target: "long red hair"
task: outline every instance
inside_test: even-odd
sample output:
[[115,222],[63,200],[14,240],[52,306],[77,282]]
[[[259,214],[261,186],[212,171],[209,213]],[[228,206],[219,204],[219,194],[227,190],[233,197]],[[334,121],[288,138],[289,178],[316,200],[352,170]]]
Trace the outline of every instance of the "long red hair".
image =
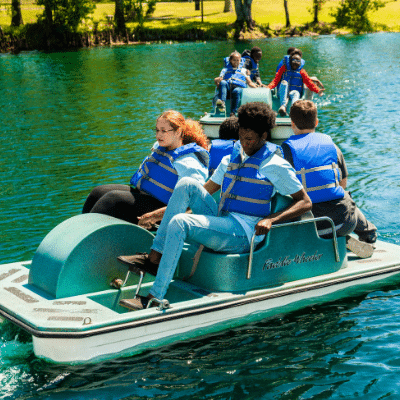
[[158,119],[162,118],[167,120],[175,130],[181,128],[182,134],[182,138],[183,144],[188,144],[194,142],[208,151],[209,142],[207,137],[204,133],[202,128],[199,122],[189,119],[185,119],[183,115],[177,111],[173,110],[169,110],[162,113],[158,118]]

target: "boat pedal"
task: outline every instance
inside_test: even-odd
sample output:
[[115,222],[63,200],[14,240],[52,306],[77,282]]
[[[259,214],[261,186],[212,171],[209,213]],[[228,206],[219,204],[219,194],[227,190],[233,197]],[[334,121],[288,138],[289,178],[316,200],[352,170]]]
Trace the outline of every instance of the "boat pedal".
[[142,282],[146,272],[137,268],[133,266],[130,266],[125,278],[123,282],[122,279],[116,278],[111,281],[110,286],[115,288],[119,290],[123,288],[126,284],[130,276],[131,271],[132,272],[136,273],[139,277],[139,281],[136,288],[135,297],[138,295],[141,287]]
[[170,305],[169,301],[165,299],[161,300],[160,300],[156,298],[151,298],[148,303],[146,308],[152,307],[151,306],[153,302],[154,302],[158,304],[157,310],[160,311],[171,308]]

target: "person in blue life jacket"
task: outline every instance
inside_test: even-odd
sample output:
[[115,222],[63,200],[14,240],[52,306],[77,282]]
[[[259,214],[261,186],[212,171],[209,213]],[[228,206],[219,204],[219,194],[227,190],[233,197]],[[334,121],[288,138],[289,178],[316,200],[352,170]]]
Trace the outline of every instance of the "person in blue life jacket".
[[[178,183],[166,209],[149,254],[138,254],[134,256],[120,256],[117,260],[143,271],[156,274],[156,278],[147,297],[138,296],[132,299],[121,300],[120,305],[136,311],[145,308],[150,304],[154,305],[163,300],[173,276],[186,240],[222,253],[246,253],[250,251],[250,244],[253,234],[256,233],[255,245],[260,243],[271,228],[273,224],[292,219],[303,214],[311,209],[311,202],[290,164],[281,157],[275,154],[278,146],[267,141],[275,124],[275,112],[264,102],[252,102],[241,106],[238,110],[239,130],[239,145],[238,152],[225,156],[211,178],[203,185],[190,178],[184,178]],[[271,213],[270,201],[275,192],[292,196],[294,202],[279,213]],[[152,225],[153,212],[146,215],[140,220],[139,225],[145,228]],[[221,189],[221,196],[218,204],[211,195]],[[192,213],[186,213],[189,208]]]
[[218,166],[224,156],[231,154],[236,143],[239,138],[238,134],[239,130],[238,118],[234,116],[227,118],[220,124],[219,130],[219,138],[211,141],[209,150],[210,156],[209,175],[211,176],[215,170]]
[[320,96],[322,96],[325,89],[320,88],[315,84],[313,82],[305,70],[302,66],[302,59],[300,55],[292,52],[292,55],[285,59],[285,63],[280,67],[273,80],[268,86],[271,89],[275,88],[279,83],[279,94],[280,106],[278,113],[282,116],[287,116],[287,105],[290,100],[291,104],[300,99],[303,93],[303,88],[304,84],[312,91],[316,93]]
[[247,49],[243,51],[241,55],[244,68],[250,71],[250,79],[256,83],[257,87],[267,87],[262,82],[260,76],[259,67],[259,63],[262,57],[262,52],[261,47],[255,46],[250,50]]
[[[301,58],[301,67],[304,68],[305,62],[306,61],[302,58],[303,54],[301,50],[295,47],[289,47],[286,54],[279,63],[276,69],[277,73],[281,66],[285,64],[286,64],[291,55],[295,55],[296,54],[300,56]],[[324,89],[324,85],[322,83],[316,76],[309,77],[319,88]]]
[[248,70],[241,65],[241,55],[236,50],[230,54],[228,65],[222,69],[219,76],[214,79],[214,81],[218,89],[218,99],[216,103],[217,108],[221,111],[225,111],[225,104],[228,96],[228,92],[230,93],[231,103],[231,116],[236,114],[238,106],[239,106],[243,89],[248,86],[254,88],[258,86],[251,81]]
[[209,159],[208,147],[209,141],[198,122],[184,118],[182,114],[173,110],[169,110],[160,115],[156,122],[155,134],[157,142],[153,145],[150,156],[146,157],[130,181],[131,185],[117,184],[111,184],[98,186],[93,189],[87,198],[81,213],[98,213],[115,217],[137,225],[139,216],[164,206],[168,203],[177,182],[184,177],[191,177],[203,184],[208,177]]
[[[342,153],[329,136],[315,131],[318,125],[317,110],[316,106],[312,101],[300,100],[292,105],[290,112],[291,123],[294,134],[282,144],[285,159],[294,167],[299,178],[312,201],[312,212],[315,217],[328,217],[333,219],[337,236],[348,236],[352,231],[358,235],[358,240],[349,236],[347,242],[349,248],[362,258],[372,256],[373,246],[377,238],[377,229],[375,225],[369,222],[357,206],[346,189],[348,173],[345,161]],[[330,224],[326,222],[318,222],[317,227],[320,237],[332,237],[332,229]]]

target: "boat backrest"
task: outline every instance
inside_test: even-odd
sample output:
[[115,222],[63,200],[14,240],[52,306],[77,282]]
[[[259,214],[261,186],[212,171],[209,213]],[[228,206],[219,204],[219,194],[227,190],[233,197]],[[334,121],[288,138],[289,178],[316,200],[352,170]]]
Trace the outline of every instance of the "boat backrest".
[[[63,222],[53,229],[43,240],[39,246],[33,258],[29,275],[29,284],[57,299],[110,289],[110,282],[115,278],[124,278],[127,272],[127,267],[116,260],[119,255],[127,255],[150,250],[154,235],[142,228],[121,220],[101,214],[90,213],[75,216]],[[127,284],[137,283],[138,278],[134,275]],[[148,274],[145,281],[151,281],[155,279]]]
[[270,89],[268,88],[244,88],[242,94],[240,105],[242,105],[246,104],[250,102],[263,102],[267,104],[272,108],[272,94]]

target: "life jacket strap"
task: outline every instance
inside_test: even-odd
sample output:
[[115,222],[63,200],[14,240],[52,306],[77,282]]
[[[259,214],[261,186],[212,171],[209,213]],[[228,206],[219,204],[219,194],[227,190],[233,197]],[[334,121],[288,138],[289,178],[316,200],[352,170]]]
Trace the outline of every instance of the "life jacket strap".
[[243,201],[256,204],[268,204],[272,201],[270,200],[265,200],[255,199],[247,197],[232,194],[228,194],[227,198]]
[[[339,170],[338,166],[334,161],[333,163],[328,165],[307,169],[303,168],[302,167],[300,171],[296,171],[296,174],[299,174],[301,177],[301,182],[306,192],[318,191],[319,190],[333,188],[339,186],[340,172],[338,175],[338,170]],[[325,185],[313,187],[307,187],[306,179],[306,175],[307,173],[323,171],[325,170],[333,170],[334,172],[335,177],[335,181],[336,182]]]
[[236,181],[239,181],[253,183],[257,184],[266,185],[272,186],[273,184],[270,182],[264,181],[257,179],[252,178],[248,178],[237,175],[227,173],[226,172],[225,177],[232,179]]

